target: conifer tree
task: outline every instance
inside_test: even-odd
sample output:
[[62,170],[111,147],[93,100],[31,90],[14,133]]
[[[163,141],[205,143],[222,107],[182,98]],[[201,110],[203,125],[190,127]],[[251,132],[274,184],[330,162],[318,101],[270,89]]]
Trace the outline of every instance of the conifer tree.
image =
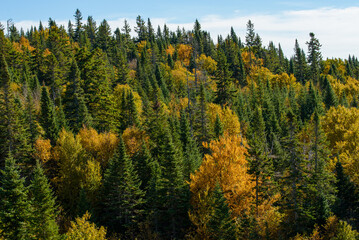
[[308,62],[310,65],[310,75],[313,82],[315,84],[317,83],[319,79],[320,69],[320,63],[322,59],[322,56],[320,51],[321,45],[319,42],[319,41],[316,37],[315,39],[315,34],[311,32],[309,35],[310,37],[310,41],[305,43],[308,45]]
[[113,231],[119,231],[123,234],[129,234],[130,238],[132,238],[136,232],[143,212],[144,196],[144,192],[140,189],[141,183],[138,176],[131,159],[127,155],[125,151],[125,146],[121,137],[118,148],[118,149],[110,161],[109,166],[105,174],[103,188],[104,214],[103,212],[104,223]]
[[31,231],[32,223],[31,225],[32,205],[28,198],[28,191],[25,185],[25,179],[20,176],[20,172],[14,158],[9,154],[5,161],[5,168],[1,170],[0,185],[0,222],[1,224],[0,229],[2,229],[1,235],[6,239],[14,240],[21,239],[33,239],[33,232]]
[[336,95],[329,81],[326,79],[327,84],[326,85],[326,89],[325,93],[324,102],[328,110],[331,106],[336,107],[338,106],[338,100]]
[[349,176],[344,173],[343,167],[340,161],[337,161],[335,169],[336,174],[336,178],[335,185],[337,190],[336,197],[337,197],[334,206],[334,212],[340,219],[351,222],[351,219],[354,219],[354,216],[358,213],[359,209],[359,197],[358,190],[354,184],[350,179]]
[[32,220],[34,224],[33,228],[33,232],[37,239],[59,239],[58,227],[56,222],[57,212],[57,207],[55,202],[55,198],[53,194],[49,183],[39,162],[37,162],[36,166],[33,173],[33,178],[30,185],[30,192],[32,201],[31,204],[33,208],[32,216]]
[[56,117],[55,112],[54,106],[52,101],[50,98],[47,88],[44,86],[42,87],[41,98],[41,113],[40,122],[45,132],[45,136],[48,140],[49,138],[53,144],[54,144],[57,138],[59,130]]
[[223,135],[223,125],[217,113],[214,125],[214,134],[215,138],[219,139],[218,138]]
[[229,208],[220,186],[217,181],[217,183],[211,195],[212,201],[212,207],[214,208],[214,212],[208,224],[210,234],[213,239],[226,240],[237,239],[235,222],[231,215],[230,209]]
[[66,89],[64,102],[65,106],[65,113],[70,126],[77,133],[82,127],[84,125],[88,127],[91,126],[91,118],[88,112],[85,102],[83,94],[84,94],[80,84],[81,83],[80,74],[77,64],[75,60],[73,60],[70,71],[69,78],[69,84]]
[[201,157],[195,139],[193,139],[193,135],[191,131],[190,127],[186,113],[183,111],[181,112],[180,125],[180,137],[182,144],[183,154],[184,164],[183,162],[184,168],[184,177],[188,179],[189,179],[190,174],[194,172],[199,166],[200,165]]
[[232,98],[233,96],[232,81],[231,79],[232,73],[229,69],[229,65],[227,62],[226,56],[225,56],[224,52],[220,49],[218,53],[218,57],[217,62],[218,62],[217,69],[216,73],[217,85],[216,97],[215,102],[219,104],[223,107],[226,104],[231,104]]

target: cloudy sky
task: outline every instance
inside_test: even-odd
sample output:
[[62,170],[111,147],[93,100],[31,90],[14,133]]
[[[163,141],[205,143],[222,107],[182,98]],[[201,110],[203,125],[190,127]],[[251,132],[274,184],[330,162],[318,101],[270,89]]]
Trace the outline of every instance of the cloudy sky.
[[302,48],[306,48],[305,42],[309,40],[309,33],[313,31],[322,45],[322,54],[324,58],[347,58],[349,54],[359,57],[359,1],[349,0],[312,0],[295,1],[285,0],[222,0],[218,1],[208,0],[183,0],[179,1],[151,0],[139,0],[133,1],[111,0],[64,0],[60,1],[26,0],[19,0],[15,1],[2,1],[0,11],[0,21],[5,27],[7,19],[11,19],[17,27],[27,29],[32,25],[37,26],[41,20],[45,25],[50,17],[60,24],[67,26],[67,22],[74,19],[73,15],[76,9],[80,9],[85,20],[90,15],[99,22],[106,18],[113,30],[118,27],[122,28],[124,19],[128,20],[133,28],[136,16],[140,15],[145,19],[150,18],[154,26],[166,24],[173,31],[179,26],[188,30],[192,29],[194,21],[198,19],[203,29],[209,31],[213,39],[217,39],[218,34],[226,36],[232,26],[241,39],[245,38],[247,20],[251,19],[254,24],[255,30],[261,37],[264,45],[268,45],[270,40],[276,44],[280,43],[284,52],[288,57],[292,55],[295,39],[297,39]]

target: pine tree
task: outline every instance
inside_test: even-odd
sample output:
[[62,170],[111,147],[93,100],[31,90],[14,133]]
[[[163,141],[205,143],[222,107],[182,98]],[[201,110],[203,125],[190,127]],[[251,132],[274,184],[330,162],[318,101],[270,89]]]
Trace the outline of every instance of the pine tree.
[[104,222],[112,231],[116,231],[120,230],[121,233],[130,235],[132,239],[134,234],[135,234],[143,212],[144,196],[144,192],[140,189],[141,183],[138,176],[131,159],[129,159],[125,151],[125,146],[121,137],[118,148],[118,149],[110,161],[109,166],[104,176],[103,193],[104,208],[103,211]]
[[34,224],[33,231],[34,235],[39,239],[59,239],[58,227],[56,222],[57,214],[57,207],[55,202],[55,198],[52,191],[49,183],[39,162],[37,162],[36,167],[33,173],[33,178],[30,185],[30,193],[32,197],[32,201],[31,204],[33,208],[32,216],[32,220]]
[[31,164],[31,157],[32,151],[29,139],[30,139],[29,130],[26,124],[26,116],[24,116],[24,111],[21,103],[18,97],[15,97],[10,87],[11,78],[5,58],[0,56],[0,76],[2,91],[0,91],[0,113],[1,111],[0,120],[0,166],[3,166],[8,153],[11,151],[13,155],[19,162],[19,164]]
[[1,170],[0,185],[0,221],[1,225],[0,229],[2,229],[1,235],[3,235],[5,239],[15,240],[20,239],[33,239],[33,233],[31,230],[31,225],[32,205],[28,198],[28,191],[25,185],[25,179],[20,176],[19,169],[10,152],[9,155],[5,161],[5,168]]

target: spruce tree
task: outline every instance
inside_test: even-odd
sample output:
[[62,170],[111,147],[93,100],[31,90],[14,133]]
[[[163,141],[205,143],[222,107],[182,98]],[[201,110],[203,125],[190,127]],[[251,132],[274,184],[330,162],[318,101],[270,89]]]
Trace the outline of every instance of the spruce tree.
[[91,126],[91,118],[88,112],[87,107],[85,103],[83,90],[81,87],[80,71],[79,70],[77,64],[73,59],[70,71],[68,80],[69,84],[67,87],[65,94],[64,103],[65,107],[64,108],[67,119],[70,126],[77,133],[82,127],[84,125],[88,127]]
[[222,191],[218,183],[217,182],[216,186],[211,195],[212,201],[212,207],[214,208],[214,212],[210,219],[208,226],[212,239],[226,240],[237,239],[236,234],[236,229],[235,222],[231,215],[230,210],[227,203]]
[[59,130],[58,123],[56,118],[54,106],[52,100],[51,100],[47,89],[46,86],[42,86],[41,99],[41,111],[40,122],[45,132],[45,136],[46,138],[51,140],[52,144],[55,144],[58,134]]
[[310,65],[310,73],[311,79],[315,85],[318,82],[320,73],[320,63],[322,60],[322,56],[320,51],[321,45],[318,40],[319,39],[315,38],[315,34],[311,32],[309,35],[310,37],[310,41],[305,43],[308,45],[308,62]]
[[186,111],[181,111],[180,126],[180,138],[182,143],[182,147],[184,163],[183,162],[184,167],[183,171],[184,175],[185,178],[189,180],[189,178],[190,174],[195,172],[194,171],[199,167],[201,160],[201,156],[199,152],[198,147],[191,131],[187,116],[188,115],[184,112]]
[[326,85],[326,89],[325,93],[324,102],[328,110],[331,106],[336,107],[338,106],[338,100],[336,95],[329,81],[326,79],[327,84]]
[[1,170],[0,183],[0,221],[1,225],[0,229],[2,229],[1,235],[6,239],[14,240],[21,239],[33,239],[32,224],[31,225],[32,205],[28,197],[28,191],[25,185],[25,179],[21,177],[19,169],[10,152],[9,155],[5,161],[5,166],[3,170]]
[[104,223],[113,231],[119,231],[123,234],[129,234],[130,239],[135,234],[141,220],[141,216],[143,212],[144,196],[144,192],[140,189],[141,183],[138,176],[131,159],[127,155],[125,151],[125,146],[121,137],[116,152],[109,162],[109,166],[104,176],[103,193],[103,197],[104,207],[103,211]]
[[233,95],[232,81],[231,79],[232,73],[229,69],[229,65],[227,62],[227,60],[223,50],[220,49],[218,53],[216,77],[217,87],[215,102],[221,105],[222,107],[226,104],[231,104]]
[[33,208],[32,216],[32,220],[34,224],[33,228],[33,232],[37,239],[59,239],[58,227],[56,221],[58,210],[55,202],[55,198],[48,180],[44,173],[40,162],[37,162],[36,166],[33,173],[33,177],[30,186],[30,192],[32,201],[31,204]]

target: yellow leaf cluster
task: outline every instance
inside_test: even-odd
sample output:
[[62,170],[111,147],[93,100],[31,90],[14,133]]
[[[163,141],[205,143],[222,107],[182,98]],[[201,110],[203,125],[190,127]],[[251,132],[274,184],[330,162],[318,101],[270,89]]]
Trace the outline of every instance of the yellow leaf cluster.
[[223,125],[223,130],[231,135],[235,135],[240,134],[240,123],[237,115],[227,106],[222,109],[220,105],[212,103],[209,103],[207,107],[207,114],[209,118],[212,128],[214,128],[216,117],[218,115]]
[[95,129],[91,128],[84,128],[79,131],[78,136],[80,140],[82,147],[101,165],[102,169],[105,169],[109,160],[112,156],[117,146],[118,142],[118,138],[115,134],[110,132],[98,133]]
[[34,50],[35,50],[35,48],[31,46],[28,39],[23,36],[22,36],[19,41],[17,44],[17,42],[13,42],[13,45],[15,49],[19,52],[23,52],[24,49],[31,51],[30,52]]
[[209,56],[208,57],[204,54],[201,54],[199,58],[196,59],[196,62],[200,70],[205,70],[207,73],[212,74],[216,71],[217,67],[217,62]]
[[87,211],[81,218],[79,217],[74,220],[76,221],[71,221],[71,226],[67,233],[66,234],[66,239],[69,240],[106,240],[106,228],[102,227],[102,225],[99,229],[95,224],[90,222],[89,220],[91,216]]
[[35,153],[34,154],[36,158],[40,160],[44,163],[45,163],[50,160],[52,147],[49,139],[44,139],[40,137],[35,141],[34,147],[35,151]]
[[[359,115],[359,109],[355,108],[346,108],[342,106],[337,107],[339,108],[330,108],[330,109],[323,118],[323,130],[325,131],[327,138],[329,142],[329,148],[334,156],[339,156],[344,168],[346,172],[356,184],[359,184]],[[334,167],[336,160],[334,157],[332,160],[332,167]]]
[[134,126],[133,126],[126,128],[122,135],[126,148],[127,151],[126,151],[128,155],[132,157],[134,154],[140,150],[143,142],[148,142],[149,137],[146,135],[145,131],[141,130]]
[[175,48],[170,44],[166,50],[165,49],[167,56],[168,54],[172,56],[174,54],[175,50]]
[[206,154],[200,167],[195,173],[191,175],[190,189],[193,194],[193,202],[194,208],[198,208],[198,199],[205,190],[214,188],[217,181],[219,183],[228,202],[229,207],[231,208],[234,214],[239,215],[249,210],[253,201],[254,195],[253,189],[255,185],[250,174],[248,174],[248,166],[246,158],[247,152],[247,144],[245,139],[238,135],[230,135],[226,132],[224,136],[219,138],[219,140],[212,141],[208,144],[204,144],[204,147],[209,148],[211,154]]
[[189,45],[183,44],[179,44],[177,49],[178,53],[178,57],[181,62],[185,65],[188,66],[190,62],[191,55],[193,50],[191,46]]
[[91,158],[82,146],[80,135],[75,136],[70,132],[69,132],[64,129],[60,132],[55,148],[54,146],[54,156],[59,168],[59,175],[57,181],[59,193],[68,203],[70,207],[75,207],[76,202],[81,188],[84,187],[91,197],[98,189],[101,182],[101,170],[100,163]]

